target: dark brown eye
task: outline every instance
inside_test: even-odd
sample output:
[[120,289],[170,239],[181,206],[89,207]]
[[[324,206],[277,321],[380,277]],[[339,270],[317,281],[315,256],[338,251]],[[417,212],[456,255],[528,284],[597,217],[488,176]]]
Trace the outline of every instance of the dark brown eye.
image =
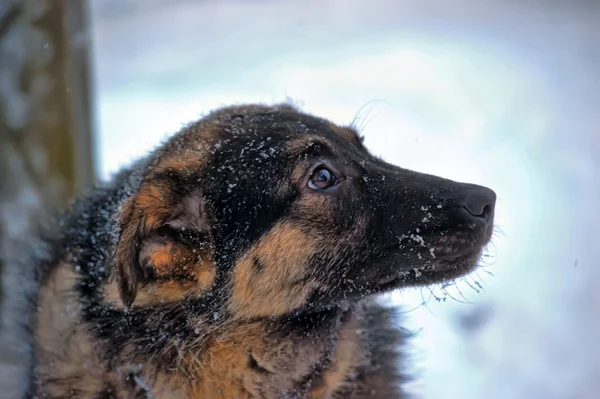
[[329,170],[325,168],[321,167],[315,170],[311,176],[308,182],[308,187],[315,190],[322,190],[337,184],[337,179],[333,173]]

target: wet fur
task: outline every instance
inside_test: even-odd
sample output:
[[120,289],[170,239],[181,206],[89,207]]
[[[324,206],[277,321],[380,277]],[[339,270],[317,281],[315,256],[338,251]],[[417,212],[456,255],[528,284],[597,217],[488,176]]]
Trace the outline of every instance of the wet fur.
[[[76,202],[62,221],[60,236],[47,242],[55,255],[40,265],[40,287],[35,302],[38,310],[33,330],[34,364],[30,395],[52,398],[402,398],[403,369],[399,353],[405,337],[394,325],[392,311],[375,303],[371,295],[397,287],[441,281],[468,272],[484,241],[468,229],[455,234],[477,250],[457,259],[448,270],[441,267],[443,260],[435,259],[434,250],[453,254],[459,250],[452,240],[432,237],[431,249],[423,254],[413,246],[406,247],[396,239],[416,226],[449,232],[454,215],[439,214],[437,224],[429,226],[420,215],[414,222],[404,213],[391,225],[395,211],[363,200],[356,194],[376,196],[379,201],[396,201],[383,178],[374,183],[358,180],[362,154],[367,154],[357,133],[285,106],[232,106],[215,112],[183,130],[154,152]],[[338,165],[350,180],[340,200],[303,191],[308,159],[343,157],[354,155]],[[451,182],[406,171],[419,191],[423,181],[432,182],[423,193],[409,198],[416,208],[437,198],[448,207],[453,199],[441,194]],[[389,173],[389,167],[374,158],[371,173]],[[384,287],[378,281],[398,272],[398,279]],[[405,271],[396,272],[397,256],[403,256]]]

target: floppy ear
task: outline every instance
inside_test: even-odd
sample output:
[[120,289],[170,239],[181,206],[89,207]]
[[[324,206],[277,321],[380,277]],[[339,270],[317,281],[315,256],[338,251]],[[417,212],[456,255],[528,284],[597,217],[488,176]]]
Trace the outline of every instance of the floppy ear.
[[167,179],[154,178],[142,182],[136,194],[128,199],[121,208],[119,215],[120,232],[116,250],[116,275],[118,288],[121,299],[126,307],[130,307],[136,298],[138,285],[154,280],[166,280],[173,279],[194,280],[198,271],[197,265],[202,262],[201,256],[205,254],[211,243],[210,230],[201,191],[182,192],[182,185],[174,183],[172,174]]

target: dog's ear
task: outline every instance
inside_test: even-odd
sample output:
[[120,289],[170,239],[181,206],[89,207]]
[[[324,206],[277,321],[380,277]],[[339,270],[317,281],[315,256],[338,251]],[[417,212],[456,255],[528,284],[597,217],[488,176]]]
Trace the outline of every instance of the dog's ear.
[[201,191],[197,189],[189,191],[171,174],[166,178],[154,177],[143,181],[140,185],[137,193],[129,198],[120,209],[119,218],[120,231],[116,251],[116,275],[118,288],[121,299],[126,307],[130,307],[136,298],[138,285],[154,280],[184,279],[194,280],[199,269],[197,265],[202,264],[202,257],[207,255],[212,243],[208,219]]

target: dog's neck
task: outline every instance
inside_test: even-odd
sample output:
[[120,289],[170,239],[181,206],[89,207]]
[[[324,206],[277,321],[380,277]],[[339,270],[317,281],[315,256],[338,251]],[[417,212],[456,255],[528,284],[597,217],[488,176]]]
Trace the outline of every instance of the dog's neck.
[[237,375],[243,377],[238,381],[240,398],[244,391],[253,392],[256,396],[275,397],[283,394],[293,397],[297,395],[302,397],[316,385],[320,385],[324,374],[335,360],[338,344],[346,328],[354,323],[353,312],[349,311],[344,312],[340,307],[322,311],[290,316],[277,320],[264,319],[248,323],[241,323],[236,326],[228,326],[222,334],[218,332],[208,339],[204,355],[204,359],[229,359],[226,364],[219,362],[209,362],[208,366],[197,371],[201,376],[195,389],[201,389],[204,396],[225,388],[223,384],[228,384],[226,391],[235,390],[230,381]]
[[[79,280],[71,264],[63,262],[55,267],[38,301],[40,309],[35,335],[40,343],[37,354],[38,381],[49,395],[62,395],[64,384],[54,383],[76,378],[80,392],[97,392],[105,387],[123,396],[149,388],[153,397],[178,397],[174,393],[179,392],[186,397],[222,397],[219,392],[234,393],[234,397],[280,397],[303,397],[314,391],[328,392],[332,389],[331,381],[343,381],[358,352],[355,311],[337,305],[327,309],[285,316],[277,319],[237,320],[226,317],[215,319],[210,312],[201,313],[196,304],[184,302],[170,308],[122,311],[89,304],[81,295],[74,295],[69,288]],[[188,320],[190,324],[182,326],[181,320]]]
[[[304,397],[310,392],[328,392],[333,390],[330,375],[334,375],[334,385],[344,380],[358,354],[359,348],[356,332],[356,316],[353,307],[333,306],[326,309],[314,310],[272,319],[242,320],[229,319],[215,320],[212,313],[198,316],[196,329],[194,333],[166,347],[161,355],[165,358],[139,357],[140,353],[148,353],[147,348],[139,348],[131,352],[139,356],[127,356],[123,359],[129,364],[146,364],[153,372],[159,364],[174,364],[166,379],[165,372],[139,376],[157,392],[170,392],[174,386],[185,385],[191,397],[218,397],[217,392],[235,393],[236,397],[244,397],[248,393],[258,397]],[[176,363],[172,363],[173,358],[179,359]]]
[[[344,350],[344,354],[340,355],[338,348],[340,340],[345,336],[344,345],[355,348],[354,341],[347,338],[355,322],[354,306],[347,304],[337,304],[322,308],[307,308],[297,312],[274,318],[240,319],[223,311],[223,306],[219,306],[219,294],[201,298],[191,299],[171,305],[147,308],[136,308],[111,314],[108,310],[101,311],[88,318],[93,329],[101,335],[113,352],[112,358],[119,358],[124,365],[146,365],[139,369],[139,379],[166,392],[171,390],[173,385],[186,385],[200,397],[211,397],[211,392],[239,390],[239,397],[243,397],[243,392],[261,389],[255,392],[258,397],[270,391],[275,397],[281,394],[302,395],[317,385],[325,387],[323,378],[332,362],[336,364],[336,357],[351,356],[352,351]],[[342,368],[335,373],[344,372]],[[181,325],[183,319],[187,325]]]
[[[197,379],[191,388],[198,397],[210,397],[217,392],[236,392],[239,398],[248,393],[253,397],[305,397],[309,392],[326,393],[335,389],[327,376],[345,374],[351,367],[351,359],[357,358],[356,316],[353,310],[340,307],[333,308],[283,317],[276,320],[265,319],[230,325],[206,338],[204,349],[202,366],[190,373],[196,375]],[[343,377],[336,377],[333,381],[343,381]]]

